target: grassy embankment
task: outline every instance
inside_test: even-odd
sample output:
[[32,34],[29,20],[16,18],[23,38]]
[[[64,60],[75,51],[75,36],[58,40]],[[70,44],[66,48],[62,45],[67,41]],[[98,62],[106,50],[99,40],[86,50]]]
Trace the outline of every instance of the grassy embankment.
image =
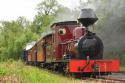
[[123,66],[119,69],[122,71],[125,71],[125,66]]
[[[87,81],[83,80],[85,81],[78,79],[80,80],[72,78],[60,75],[61,74],[52,73],[49,71],[45,70],[30,66],[25,65],[20,61],[12,61],[14,60],[10,61],[12,60],[5,62],[0,62],[0,79],[3,78],[10,78],[8,79],[12,78],[12,80],[17,80],[17,81],[13,83],[97,83],[97,80],[96,82],[92,81]],[[8,83],[9,83],[11,82],[6,82]],[[8,77],[11,76],[13,77]],[[4,80],[6,81],[6,79]],[[0,82],[1,83],[1,80]]]

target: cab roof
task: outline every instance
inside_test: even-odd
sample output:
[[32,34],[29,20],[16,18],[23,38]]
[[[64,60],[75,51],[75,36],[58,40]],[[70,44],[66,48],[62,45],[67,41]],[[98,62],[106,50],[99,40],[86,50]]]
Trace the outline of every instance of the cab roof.
[[51,27],[51,28],[56,25],[56,26],[59,25],[77,25],[78,24],[77,21],[64,21],[62,22],[57,22],[52,24]]

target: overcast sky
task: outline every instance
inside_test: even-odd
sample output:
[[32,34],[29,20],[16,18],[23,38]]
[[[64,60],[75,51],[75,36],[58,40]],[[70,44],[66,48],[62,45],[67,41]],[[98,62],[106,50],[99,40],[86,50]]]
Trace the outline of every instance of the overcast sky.
[[[24,16],[29,20],[33,20],[33,18],[37,12],[36,9],[35,10],[37,4],[41,2],[41,0],[0,0],[0,21],[3,20],[14,20],[18,18],[20,16]],[[78,0],[58,0],[60,4],[62,4],[67,7],[74,8],[77,6],[78,6]]]

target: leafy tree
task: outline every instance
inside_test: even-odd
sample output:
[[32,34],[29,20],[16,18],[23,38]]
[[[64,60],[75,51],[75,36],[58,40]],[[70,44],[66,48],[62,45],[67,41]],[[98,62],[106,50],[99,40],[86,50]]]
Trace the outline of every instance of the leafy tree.
[[48,29],[50,25],[53,21],[55,17],[56,16],[50,15],[36,15],[34,20],[30,28],[31,28],[31,30],[35,33],[39,34],[40,36],[40,34]]
[[37,11],[38,9],[38,14],[43,15],[51,15],[56,14],[56,12],[58,9],[59,5],[57,1],[55,0],[43,0],[39,5],[38,3]]
[[47,28],[50,24],[54,20],[56,15],[54,14],[56,14],[58,10],[58,6],[59,6],[56,0],[44,0],[39,4],[38,5],[37,10],[38,8],[38,13],[35,17],[33,21],[33,22],[28,21],[25,17],[20,17],[16,20],[14,21],[1,21],[0,24],[0,61],[2,60],[6,60],[10,58],[14,59],[18,59],[20,57],[22,50],[25,46],[27,42],[30,42],[34,40],[38,39],[39,35],[44,31],[50,28]]
[[22,50],[27,42],[34,40],[36,40],[38,37],[38,35],[32,32],[29,27],[30,27],[30,22],[28,21],[23,17],[19,17],[16,21],[3,21],[1,26],[0,27],[1,27],[0,40],[0,60],[6,60],[10,58],[17,59],[20,57]]
[[50,25],[54,20],[58,11],[60,8],[60,6],[56,0],[43,0],[39,5],[38,3],[37,8],[38,12],[36,13],[38,13],[35,17],[33,22],[31,26],[31,30],[36,33],[40,35],[41,33],[47,30],[49,30],[49,27]]

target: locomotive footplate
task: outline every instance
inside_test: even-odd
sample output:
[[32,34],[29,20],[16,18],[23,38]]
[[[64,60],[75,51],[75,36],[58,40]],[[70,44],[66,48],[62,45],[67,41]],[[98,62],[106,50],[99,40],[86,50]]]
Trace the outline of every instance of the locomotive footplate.
[[118,72],[120,69],[120,64],[119,60],[70,60],[69,63],[69,72],[76,73],[81,73],[81,72],[85,73],[94,72]]

